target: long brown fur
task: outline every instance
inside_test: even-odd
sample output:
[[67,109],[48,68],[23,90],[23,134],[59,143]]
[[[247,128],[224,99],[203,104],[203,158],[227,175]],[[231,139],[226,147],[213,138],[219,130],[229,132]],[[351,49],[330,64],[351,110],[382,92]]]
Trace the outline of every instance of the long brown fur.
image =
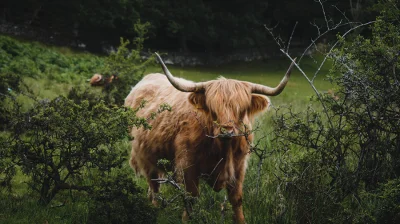
[[[199,196],[198,186],[200,176],[204,178],[213,189],[217,191],[226,188],[234,213],[234,221],[238,223],[244,223],[242,204],[242,188],[249,155],[249,145],[245,137],[241,136],[228,139],[212,138],[207,136],[215,136],[224,132],[222,128],[230,130],[235,134],[239,134],[244,124],[250,129],[255,116],[269,107],[269,99],[264,96],[252,94],[249,84],[236,80],[222,78],[207,82],[204,93],[187,93],[176,90],[163,74],[149,74],[142,79],[132,90],[125,100],[125,106],[137,109],[143,100],[147,101],[145,108],[138,111],[137,116],[142,117],[148,117],[159,108],[160,104],[167,103],[172,107],[172,111],[159,114],[155,119],[150,121],[153,129],[147,130],[133,128],[131,133],[134,138],[132,142],[132,147],[130,163],[133,169],[146,177],[149,185],[149,198],[156,204],[155,195],[159,190],[159,184],[151,179],[162,177],[164,169],[156,164],[159,159],[168,159],[172,164],[179,181],[185,184],[186,190],[194,196]],[[185,211],[182,219],[187,220],[189,211]],[[253,135],[249,135],[248,140],[253,141]],[[181,82],[191,82],[186,80],[180,79]]]

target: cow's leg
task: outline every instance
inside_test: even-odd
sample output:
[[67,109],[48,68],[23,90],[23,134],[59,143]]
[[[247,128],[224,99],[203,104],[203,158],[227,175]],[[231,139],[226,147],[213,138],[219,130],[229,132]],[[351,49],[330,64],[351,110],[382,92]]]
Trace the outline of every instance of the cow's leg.
[[239,168],[236,172],[235,178],[236,176],[236,181],[230,182],[232,183],[227,184],[227,189],[228,197],[233,209],[234,215],[233,219],[235,223],[245,223],[245,219],[244,219],[242,202],[243,190],[242,192],[243,187],[243,183],[245,174],[245,166],[243,163],[240,170]]
[[148,196],[151,201],[153,205],[158,206],[158,203],[156,199],[156,194],[159,193],[160,184],[156,181],[152,180],[153,179],[158,179],[159,177],[158,173],[157,172],[153,172],[149,175],[148,175],[147,179],[149,186],[148,192]]
[[192,167],[187,169],[184,172],[184,179],[183,181],[185,186],[185,190],[189,193],[191,197],[185,197],[185,207],[184,211],[182,215],[182,221],[184,222],[188,221],[192,212],[192,207],[195,202],[195,198],[199,196],[199,177],[197,173],[196,174],[195,169],[196,168]]
[[235,186],[229,186],[227,187],[228,195],[229,200],[232,206],[233,212],[234,212],[234,216],[233,218],[235,223],[245,223],[244,214],[243,216],[242,196],[242,181],[238,181],[233,185]]
[[[148,191],[148,196],[151,201],[153,205],[157,206],[156,194],[159,192],[160,185],[158,182],[154,181],[151,180],[154,179],[158,179],[159,177],[159,175],[157,171],[151,171],[151,168],[145,167],[144,166],[143,170],[149,186]],[[132,150],[131,155],[130,161],[130,165],[136,173],[139,173],[140,167],[137,162],[135,158],[135,150]],[[133,145],[135,144],[133,143],[132,143]]]

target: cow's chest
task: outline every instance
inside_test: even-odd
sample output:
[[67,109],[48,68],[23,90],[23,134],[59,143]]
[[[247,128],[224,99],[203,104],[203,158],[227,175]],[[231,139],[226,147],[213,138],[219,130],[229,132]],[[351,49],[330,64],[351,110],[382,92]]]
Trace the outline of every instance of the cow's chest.
[[232,155],[228,153],[224,155],[216,155],[210,156],[199,161],[198,165],[200,169],[200,177],[207,181],[207,182],[215,191],[219,191],[224,188],[228,184],[235,180],[235,169],[234,160]]

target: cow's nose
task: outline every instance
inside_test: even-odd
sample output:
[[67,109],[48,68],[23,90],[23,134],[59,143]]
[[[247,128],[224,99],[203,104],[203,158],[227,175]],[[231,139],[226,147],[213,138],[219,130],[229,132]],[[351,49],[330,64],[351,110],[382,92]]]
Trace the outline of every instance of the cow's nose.
[[227,134],[233,134],[234,130],[233,126],[232,126],[224,125],[226,126],[221,126],[221,132]]

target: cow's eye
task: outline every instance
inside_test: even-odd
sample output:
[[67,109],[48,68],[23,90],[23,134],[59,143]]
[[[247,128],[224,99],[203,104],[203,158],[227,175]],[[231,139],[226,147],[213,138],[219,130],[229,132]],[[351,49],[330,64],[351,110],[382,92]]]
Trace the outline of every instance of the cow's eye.
[[213,120],[217,120],[217,116],[215,112],[212,111],[211,113]]
[[239,115],[239,119],[242,120],[243,120],[244,117],[246,113],[246,111],[241,111]]

